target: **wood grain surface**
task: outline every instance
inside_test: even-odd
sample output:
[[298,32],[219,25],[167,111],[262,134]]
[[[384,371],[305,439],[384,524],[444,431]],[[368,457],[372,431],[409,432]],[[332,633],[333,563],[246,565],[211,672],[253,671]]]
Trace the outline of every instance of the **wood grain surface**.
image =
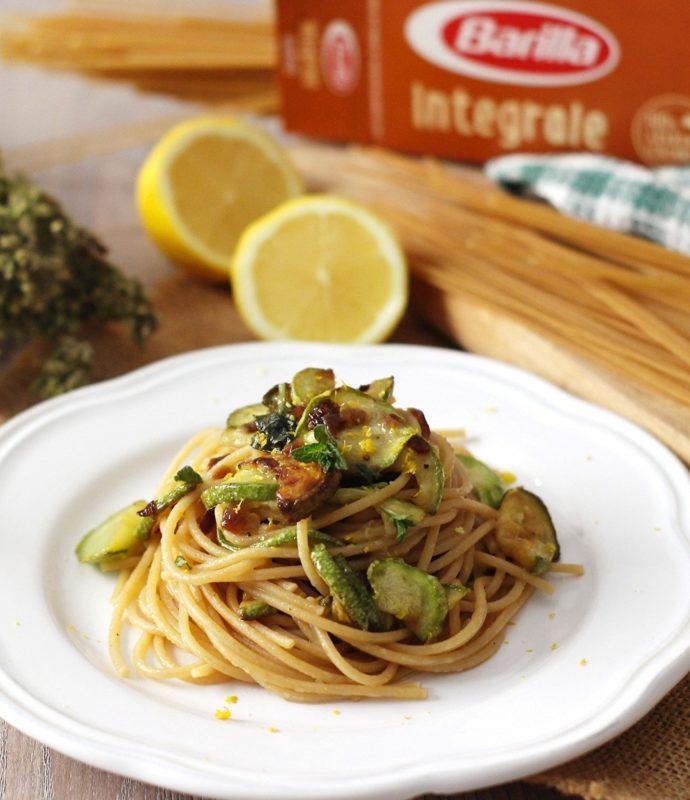
[[[150,785],[90,767],[61,754],[26,736],[0,720],[0,800],[202,800],[194,796]],[[566,796],[552,789],[523,782],[515,782],[483,791],[453,795],[452,800],[567,800]],[[428,795],[417,800],[443,800],[440,795]]]

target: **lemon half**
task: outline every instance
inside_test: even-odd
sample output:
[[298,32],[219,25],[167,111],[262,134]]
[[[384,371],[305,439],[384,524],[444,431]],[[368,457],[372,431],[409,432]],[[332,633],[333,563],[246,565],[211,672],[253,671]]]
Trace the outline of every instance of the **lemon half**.
[[369,343],[382,341],[389,335],[404,313],[408,298],[408,272],[405,257],[394,233],[381,219],[361,205],[330,195],[306,195],[284,203],[249,226],[239,240],[231,268],[231,280],[237,308],[248,327],[260,338],[272,340],[284,339],[348,343]]
[[239,236],[248,224],[279,204],[303,192],[302,181],[284,149],[266,132],[232,117],[206,116],[182,122],[167,132],[150,151],[138,174],[136,189],[137,206],[144,227],[155,242],[174,262],[196,274],[214,281],[226,281],[230,262]]

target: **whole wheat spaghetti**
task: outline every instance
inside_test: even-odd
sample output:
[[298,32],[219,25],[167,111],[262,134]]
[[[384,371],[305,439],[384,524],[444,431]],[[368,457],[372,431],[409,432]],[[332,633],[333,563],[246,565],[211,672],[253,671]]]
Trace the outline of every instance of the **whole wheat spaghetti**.
[[48,69],[74,71],[95,79],[125,81],[146,92],[161,93],[201,103],[232,105],[247,111],[266,113],[277,110],[275,79],[276,47],[272,21],[269,14],[252,15],[248,7],[230,3],[214,3],[205,9],[201,3],[174,4],[174,9],[162,2],[129,4],[125,7],[110,0],[75,0],[67,10],[55,14],[7,16],[0,20],[0,54],[10,62],[28,62]]
[[[490,318],[508,321],[515,333],[554,346],[573,364],[582,365],[578,380],[567,380],[567,389],[608,406],[648,428],[687,461],[690,457],[690,372],[690,258],[641,239],[568,218],[543,204],[511,197],[475,172],[431,159],[418,159],[371,148],[326,148],[307,144],[293,147],[291,153],[311,189],[335,193],[367,204],[393,226],[404,248],[416,283],[411,296],[418,312],[468,349],[517,363],[563,384],[564,371],[547,359],[542,361],[487,330],[481,338],[474,334],[474,321],[485,309]],[[600,373],[605,376],[606,395],[589,384]]]
[[[457,453],[446,437],[430,431],[422,412],[393,405],[393,379],[379,380],[358,389],[336,383],[332,371],[308,368],[266,393],[261,403],[231,412],[226,428],[205,429],[184,446],[167,471],[155,500],[127,507],[85,536],[76,550],[81,560],[121,571],[115,593],[109,641],[112,661],[122,677],[133,671],[153,679],[174,678],[197,683],[232,681],[255,683],[290,700],[317,701],[338,698],[423,698],[419,674],[459,672],[479,665],[499,649],[507,626],[534,591],[554,592],[547,571],[581,573],[580,566],[557,563],[560,553],[552,521],[540,499],[521,488],[506,489],[497,473],[465,451]],[[130,653],[123,646],[129,628],[138,632]]]

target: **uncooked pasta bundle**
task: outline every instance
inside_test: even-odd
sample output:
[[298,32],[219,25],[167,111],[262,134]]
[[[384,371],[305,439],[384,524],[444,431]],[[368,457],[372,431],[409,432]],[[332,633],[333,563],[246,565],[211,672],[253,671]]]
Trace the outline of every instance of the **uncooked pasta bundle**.
[[162,2],[138,2],[135,7],[106,0],[73,0],[71,8],[54,14],[5,16],[0,22],[0,54],[10,62],[28,62],[48,69],[74,71],[93,78],[128,82],[143,91],[167,94],[181,99],[216,105],[232,105],[237,108],[258,113],[276,112],[278,106],[275,73],[277,57],[271,14],[254,15],[246,5],[216,2],[207,7],[197,2],[171,6]]

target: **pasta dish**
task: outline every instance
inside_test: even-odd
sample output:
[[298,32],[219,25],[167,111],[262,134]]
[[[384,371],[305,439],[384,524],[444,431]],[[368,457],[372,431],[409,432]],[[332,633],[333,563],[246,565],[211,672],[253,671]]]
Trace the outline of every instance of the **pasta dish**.
[[[114,593],[108,648],[116,671],[125,677],[131,669],[146,677],[204,683],[235,681],[255,683],[290,700],[315,702],[340,698],[423,698],[426,693],[418,678],[423,673],[459,672],[479,665],[499,649],[507,626],[535,591],[554,592],[547,573],[581,574],[581,566],[561,563],[557,535],[547,508],[538,496],[519,486],[454,442],[460,436],[431,430],[422,411],[396,405],[393,378],[384,378],[356,388],[340,383],[330,369],[307,368],[267,391],[260,402],[231,412],[224,427],[205,429],[184,445],[166,472],[154,499],[138,500],[114,513],[82,538],[75,551],[79,560],[119,574]],[[138,634],[125,658],[125,645],[131,628]]]

